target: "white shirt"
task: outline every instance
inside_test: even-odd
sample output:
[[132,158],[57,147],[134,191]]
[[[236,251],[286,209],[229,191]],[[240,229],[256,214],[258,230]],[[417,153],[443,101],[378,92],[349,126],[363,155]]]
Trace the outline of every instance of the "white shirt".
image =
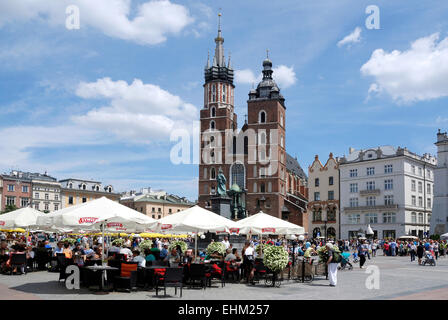
[[225,246],[225,247],[227,250],[230,246],[230,242],[228,241],[223,240],[222,242]]
[[248,256],[248,255],[252,255],[253,257],[254,253],[254,248],[252,247],[248,247],[247,249],[246,247],[244,254]]
[[125,254],[129,260],[130,257],[132,257],[132,251],[128,248],[121,248],[120,250],[120,254]]

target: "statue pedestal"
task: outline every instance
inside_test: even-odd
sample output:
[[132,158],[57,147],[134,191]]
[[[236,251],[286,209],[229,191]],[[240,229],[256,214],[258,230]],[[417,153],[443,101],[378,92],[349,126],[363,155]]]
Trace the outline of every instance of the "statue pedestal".
[[212,209],[210,210],[226,218],[231,219],[232,219],[234,214],[232,214],[231,209],[231,203],[232,199],[230,197],[224,196],[216,196],[211,198],[211,203]]

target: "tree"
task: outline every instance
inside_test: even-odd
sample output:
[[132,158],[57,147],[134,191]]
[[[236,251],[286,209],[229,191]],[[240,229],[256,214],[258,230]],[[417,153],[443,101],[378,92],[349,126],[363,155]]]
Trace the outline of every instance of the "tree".
[[0,213],[2,214],[7,213],[18,209],[14,204],[10,205],[6,205],[5,207],[5,210]]

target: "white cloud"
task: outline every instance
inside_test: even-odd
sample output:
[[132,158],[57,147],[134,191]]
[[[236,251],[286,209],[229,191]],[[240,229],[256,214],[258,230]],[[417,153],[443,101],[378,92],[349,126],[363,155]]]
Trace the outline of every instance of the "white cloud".
[[[273,68],[273,77],[276,82],[281,89],[290,87],[296,83],[297,79],[293,66],[289,67],[284,65],[280,65]],[[255,76],[252,70],[248,69],[244,69],[242,70],[235,70],[235,82],[242,84],[253,84],[256,86],[262,79],[262,75]]]
[[360,27],[356,27],[354,31],[345,37],[336,44],[338,45],[336,46],[341,47],[348,44],[351,45],[352,43],[356,43],[360,42],[361,38],[361,34],[362,30]]
[[429,36],[418,39],[412,43],[410,49],[403,51],[395,50],[389,53],[382,49],[378,49],[374,51],[371,57],[361,68],[361,73],[365,76],[371,76],[375,78],[375,83],[370,87],[369,92],[382,90],[390,94],[395,101],[399,103],[408,103],[434,99],[448,96],[448,83],[446,80],[448,77],[448,37],[439,42],[439,32]]
[[109,78],[103,78],[91,83],[80,83],[76,91],[77,96],[87,99],[105,99],[110,100],[110,104],[90,111],[84,115],[72,117],[76,124],[90,128],[102,130],[114,134],[117,138],[140,142],[148,142],[167,139],[173,129],[183,128],[189,130],[193,121],[198,117],[196,107],[183,101],[180,97],[173,95],[157,86],[150,84],[145,84],[137,78],[130,84],[122,80],[113,81]]
[[136,9],[134,18],[130,18],[132,0],[60,0],[56,1],[50,0],[22,0],[18,1],[0,1],[0,27],[5,24],[17,21],[22,22],[32,20],[36,20],[48,23],[55,26],[65,27],[65,21],[66,17],[65,10],[68,5],[78,5],[80,12],[80,25],[81,29],[87,26],[97,29],[109,36],[136,42],[140,44],[151,45],[162,43],[166,40],[167,35],[180,33],[183,29],[194,21],[186,7],[166,0],[154,0],[141,3]]

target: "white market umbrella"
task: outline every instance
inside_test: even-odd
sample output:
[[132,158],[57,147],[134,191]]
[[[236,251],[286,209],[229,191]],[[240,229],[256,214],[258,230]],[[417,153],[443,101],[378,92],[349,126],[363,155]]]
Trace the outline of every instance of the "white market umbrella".
[[135,210],[129,208],[115,201],[110,200],[105,197],[101,198],[66,208],[38,218],[37,223],[39,227],[44,229],[67,230],[76,231],[80,230],[97,231],[103,231],[101,226],[104,221],[104,229],[109,231],[134,232],[140,225],[142,230],[145,227],[150,227],[156,224],[156,220],[149,217]]
[[38,217],[45,215],[43,213],[30,207],[27,207],[19,209],[0,215],[0,228],[5,229],[24,228],[28,228],[34,225],[35,227]]
[[256,214],[236,222],[240,234],[254,234],[265,235],[269,234],[280,235],[297,235],[304,234],[305,230],[303,227],[275,217],[270,215],[263,212],[260,212]]
[[374,235],[374,232],[371,227],[369,223],[366,233],[368,235]]
[[236,223],[211,211],[205,209],[197,205],[190,208],[170,215],[159,220],[156,228],[156,232],[163,233],[167,233],[182,234],[191,232],[195,234],[195,258],[197,254],[197,234],[200,232],[225,233],[235,232],[237,227]]
[[441,240],[447,240],[448,238],[448,233],[444,233],[446,234],[442,234],[440,237]]

